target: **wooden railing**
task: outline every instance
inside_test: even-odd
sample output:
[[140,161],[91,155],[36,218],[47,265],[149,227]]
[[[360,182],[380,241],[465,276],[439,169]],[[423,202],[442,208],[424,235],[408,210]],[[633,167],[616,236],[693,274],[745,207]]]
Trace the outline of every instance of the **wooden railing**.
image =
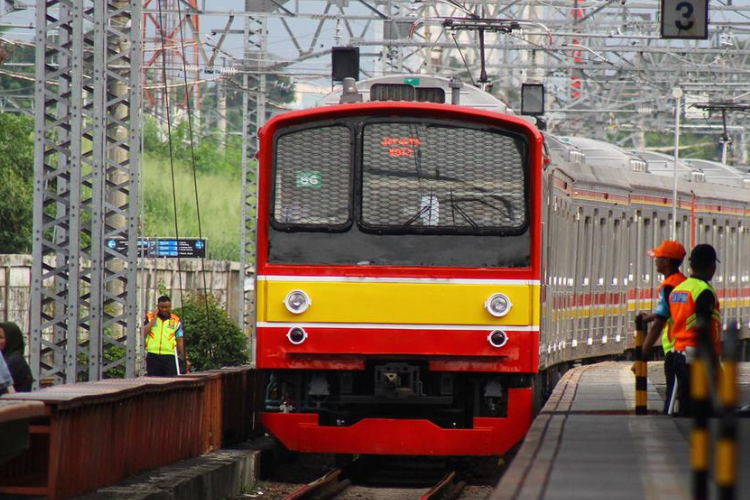
[[114,379],[87,383],[62,385],[31,393],[7,395],[0,400],[44,404],[44,415],[29,417],[31,436],[29,449],[24,454],[0,464],[0,494],[45,495],[51,500],[67,498],[119,482],[133,474],[217,450],[225,445],[248,439],[254,431],[256,406],[252,400],[259,392],[258,374],[248,368],[230,368],[176,378],[154,378]]

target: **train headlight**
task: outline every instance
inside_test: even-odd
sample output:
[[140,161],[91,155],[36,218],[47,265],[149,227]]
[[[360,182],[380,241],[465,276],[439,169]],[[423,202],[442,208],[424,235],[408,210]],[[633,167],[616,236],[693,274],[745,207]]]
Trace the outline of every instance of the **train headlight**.
[[502,347],[506,344],[508,340],[508,336],[504,331],[500,330],[494,330],[488,335],[487,340],[493,347],[498,348]]
[[287,332],[287,337],[290,342],[295,345],[299,345],[303,343],[307,339],[308,335],[305,330],[299,327],[293,327]]
[[289,311],[294,314],[300,314],[306,311],[311,305],[311,300],[306,293],[300,290],[293,290],[287,294],[284,300],[284,304]]
[[490,296],[485,303],[484,306],[490,314],[496,317],[502,317],[508,314],[512,306],[510,299],[505,294],[497,293]]

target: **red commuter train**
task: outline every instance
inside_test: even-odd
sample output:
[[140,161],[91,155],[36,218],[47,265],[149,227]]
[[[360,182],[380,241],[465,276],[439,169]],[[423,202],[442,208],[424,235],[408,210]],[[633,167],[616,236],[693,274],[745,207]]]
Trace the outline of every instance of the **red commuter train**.
[[270,121],[261,132],[259,191],[256,364],[270,375],[262,421],[267,430],[292,450],[346,454],[501,455],[524,437],[551,375],[577,360],[618,356],[633,347],[633,322],[636,312],[651,309],[660,278],[646,252],[674,234],[688,248],[701,242],[715,245],[721,261],[714,283],[726,325],[736,320],[746,353],[750,348],[750,176],[735,167],[699,160],[685,160],[678,165],[677,220],[672,221],[673,160],[652,152],[630,152],[593,139],[545,136],[488,94],[467,86],[461,88],[443,77],[386,76],[358,83],[359,91],[333,93],[313,109],[281,115]]
[[[499,113],[502,103],[473,88],[453,89],[452,104],[445,104],[449,81],[429,76],[403,84],[403,77],[389,77],[360,85],[366,102],[322,106],[275,117],[261,130],[259,161],[256,365],[270,375],[262,421],[267,430],[291,450],[344,454],[501,455],[522,439],[532,422],[533,384],[539,367],[541,212],[543,137],[533,125],[519,117]],[[459,99],[474,106],[456,105]]]

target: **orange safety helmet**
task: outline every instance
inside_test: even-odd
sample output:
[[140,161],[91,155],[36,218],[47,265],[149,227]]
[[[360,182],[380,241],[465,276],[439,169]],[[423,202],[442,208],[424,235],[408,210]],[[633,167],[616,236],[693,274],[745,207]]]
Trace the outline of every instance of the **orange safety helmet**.
[[648,251],[648,255],[652,257],[663,257],[676,260],[683,260],[686,254],[686,251],[684,247],[680,242],[671,240],[664,240],[660,246],[654,249]]

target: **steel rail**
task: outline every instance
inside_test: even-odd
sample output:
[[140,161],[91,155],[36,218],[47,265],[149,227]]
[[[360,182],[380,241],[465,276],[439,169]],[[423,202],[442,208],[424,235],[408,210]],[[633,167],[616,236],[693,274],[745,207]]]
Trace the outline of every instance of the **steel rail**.
[[336,469],[327,473],[320,478],[310,483],[295,491],[288,496],[283,500],[321,500],[334,497],[343,491],[351,484],[350,480],[346,477],[342,469]]
[[[340,494],[350,486],[351,482],[342,469],[334,469],[320,478],[304,486],[288,495],[284,500],[322,500],[332,498]],[[453,500],[458,498],[466,484],[456,471],[452,471],[446,475],[434,486],[427,492],[420,496],[420,500]]]
[[420,500],[453,500],[459,497],[466,483],[457,472],[453,471],[445,476],[440,482],[429,491],[420,497]]

